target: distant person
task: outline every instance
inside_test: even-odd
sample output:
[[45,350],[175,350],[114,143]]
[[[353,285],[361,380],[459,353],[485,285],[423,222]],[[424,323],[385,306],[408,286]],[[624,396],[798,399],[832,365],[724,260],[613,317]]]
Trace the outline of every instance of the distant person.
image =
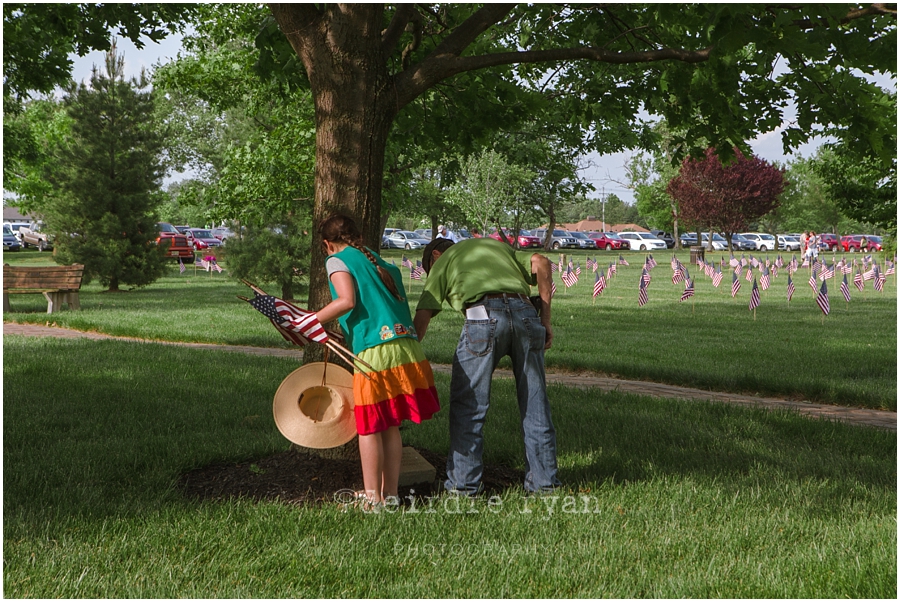
[[448,229],[445,225],[441,225],[438,229],[438,235],[435,237],[438,239],[445,239],[450,240],[455,243],[458,242],[456,235]]
[[819,250],[819,238],[814,231],[810,231],[810,235],[808,241],[808,255],[811,261],[818,258]]
[[482,236],[479,230],[475,228],[471,229],[472,238],[482,238]]
[[802,258],[805,258],[807,255],[807,253],[809,234],[806,230],[800,235],[800,253]]
[[376,370],[365,375],[357,371],[353,378],[354,408],[365,492],[357,495],[374,509],[388,498],[397,498],[402,452],[402,443],[399,426],[404,419],[419,423],[430,418],[440,409],[431,369],[415,332],[399,269],[388,263],[362,244],[360,232],[351,218],[335,214],[321,223],[318,228],[327,257],[326,266],[333,300],[314,315],[318,322],[327,322],[337,318],[353,352]]
[[[450,441],[445,489],[454,494],[475,495],[482,491],[483,428],[489,407],[492,373],[503,356],[510,358],[515,379],[526,458],[525,490],[531,492],[549,491],[561,485],[557,477],[556,438],[545,381],[544,352],[551,347],[553,335],[550,323],[550,311],[552,279],[549,260],[541,254],[514,250],[511,246],[492,238],[472,238],[455,244],[445,239],[434,240],[424,248],[422,263],[428,277],[415,313],[414,324],[420,340],[424,338],[431,319],[447,303],[466,317],[452,364],[449,417]],[[540,316],[529,296],[533,285],[539,287]]]
[[860,250],[861,252],[865,252],[867,251],[869,246],[869,242],[866,236],[862,236],[860,240]]

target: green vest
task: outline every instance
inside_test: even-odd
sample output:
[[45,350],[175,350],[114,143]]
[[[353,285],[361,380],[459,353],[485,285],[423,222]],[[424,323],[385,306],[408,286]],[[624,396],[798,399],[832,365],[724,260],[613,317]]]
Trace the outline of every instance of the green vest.
[[[393,296],[381,280],[375,268],[364,253],[355,248],[349,246],[334,255],[345,263],[354,279],[356,302],[352,310],[338,319],[353,352],[357,354],[362,351],[399,337],[417,338],[414,330],[412,317],[404,293],[404,287],[399,269],[395,266],[387,263],[376,254],[372,253],[379,265],[387,269],[404,299],[401,301]],[[336,292],[329,278],[332,298],[336,298]]]

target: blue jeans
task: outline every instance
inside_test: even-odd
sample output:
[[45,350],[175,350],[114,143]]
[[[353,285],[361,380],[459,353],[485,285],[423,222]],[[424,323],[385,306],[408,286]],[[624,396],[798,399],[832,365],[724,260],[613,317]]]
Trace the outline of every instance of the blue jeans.
[[560,485],[557,475],[556,440],[546,389],[544,366],[545,330],[532,304],[515,296],[482,300],[474,305],[484,305],[489,320],[466,320],[453,361],[449,408],[450,450],[447,461],[447,480],[444,487],[449,491],[467,495],[478,494],[482,488],[483,427],[490,401],[492,375],[501,358],[509,355],[515,377],[526,463],[525,490],[534,492],[548,490]]

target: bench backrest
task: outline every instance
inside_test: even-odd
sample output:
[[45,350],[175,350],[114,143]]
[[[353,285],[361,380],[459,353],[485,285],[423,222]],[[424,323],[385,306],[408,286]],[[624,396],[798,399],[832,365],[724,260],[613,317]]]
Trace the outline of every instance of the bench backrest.
[[79,290],[81,285],[84,267],[81,263],[67,266],[25,267],[4,265],[3,282],[3,290]]

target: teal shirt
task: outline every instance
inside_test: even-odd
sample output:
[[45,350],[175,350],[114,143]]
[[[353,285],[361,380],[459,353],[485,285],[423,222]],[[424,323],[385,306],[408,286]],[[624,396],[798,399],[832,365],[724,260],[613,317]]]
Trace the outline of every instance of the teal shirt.
[[530,296],[531,286],[536,285],[536,277],[531,270],[531,259],[534,253],[530,251],[515,251],[510,245],[490,238],[464,240],[449,247],[433,265],[426,282],[423,293],[417,306],[417,310],[430,310],[435,313],[440,312],[444,300],[455,310],[464,311],[466,304],[472,303],[488,293],[519,293]]
[[[400,337],[416,338],[408,303],[405,297],[401,274],[397,267],[385,262],[376,254],[372,253],[380,266],[387,268],[404,300],[399,300],[390,293],[380,278],[376,269],[362,251],[352,247],[347,247],[333,256],[343,261],[353,278],[356,302],[352,310],[338,319],[353,352],[357,354],[364,350]],[[337,298],[335,288],[329,279],[332,298]]]

